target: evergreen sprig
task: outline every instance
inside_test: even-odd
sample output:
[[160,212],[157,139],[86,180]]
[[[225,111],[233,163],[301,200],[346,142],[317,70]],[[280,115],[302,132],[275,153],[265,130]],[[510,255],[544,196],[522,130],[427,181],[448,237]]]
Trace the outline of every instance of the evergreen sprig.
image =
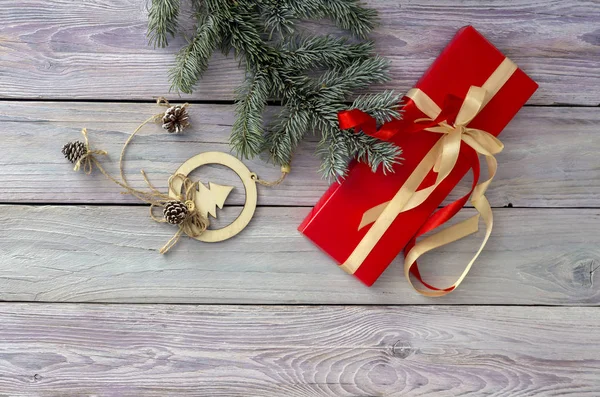
[[200,14],[198,18],[199,23],[195,35],[187,45],[180,50],[176,57],[176,64],[171,70],[169,75],[172,83],[172,87],[184,93],[192,93],[194,87],[203,73],[205,72],[208,67],[209,60],[218,41],[219,37],[219,29],[221,20],[215,15],[204,15]]
[[[290,164],[293,153],[309,131],[322,134],[317,150],[322,159],[321,173],[328,178],[340,178],[346,174],[348,162],[354,158],[370,165],[374,169],[381,168],[388,172],[400,159],[401,149],[392,144],[380,141],[365,134],[339,130],[337,112],[349,108],[346,102],[356,91],[388,80],[388,61],[374,54],[373,43],[365,40],[376,24],[376,11],[362,7],[360,0],[191,0],[198,24],[194,35],[179,52],[170,75],[173,90],[190,94],[208,66],[210,58],[216,49],[226,54],[232,53],[246,68],[246,81],[236,92],[236,120],[233,126],[230,142],[235,151],[247,159],[266,151],[274,163],[282,165]],[[148,34],[151,44],[166,47],[168,35],[174,35],[181,0],[153,0],[149,15]],[[358,97],[350,107],[366,111],[382,123],[401,116],[398,108],[399,96],[387,91],[379,94]],[[340,28],[350,32],[354,38],[297,33],[298,20],[330,19]],[[269,97],[281,100],[283,110],[265,127],[263,117]]]
[[266,106],[270,90],[270,82],[267,74],[264,70],[260,70],[250,78],[246,80],[243,86],[239,89],[236,104],[236,112],[238,116],[232,127],[233,132],[230,139],[230,142],[234,149],[245,158],[251,158],[258,154],[262,151],[264,143],[264,132],[262,115]]
[[355,99],[351,107],[353,109],[359,109],[369,114],[376,119],[377,123],[382,124],[393,120],[394,119],[401,119],[400,105],[401,95],[399,95],[390,90],[385,91],[380,93],[360,96]]
[[148,33],[149,42],[156,47],[166,47],[168,44],[168,36],[174,37],[177,27],[177,18],[179,14],[180,4],[180,0],[152,0],[152,5],[149,12]]

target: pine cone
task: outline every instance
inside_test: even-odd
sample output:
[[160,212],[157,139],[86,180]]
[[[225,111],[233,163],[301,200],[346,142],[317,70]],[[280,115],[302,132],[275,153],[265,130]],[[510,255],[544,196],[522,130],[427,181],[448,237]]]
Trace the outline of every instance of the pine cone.
[[162,127],[170,133],[179,133],[183,131],[189,124],[189,118],[188,113],[186,107],[177,105],[171,107],[167,109],[162,119],[163,123]]
[[163,211],[164,217],[167,222],[171,224],[181,224],[186,218],[188,214],[188,209],[186,205],[180,201],[174,200],[166,203],[165,207]]
[[62,149],[62,153],[64,154],[65,158],[69,160],[71,163],[75,163],[83,156],[88,152],[84,143],[80,141],[73,141],[75,142],[70,142],[64,145]]

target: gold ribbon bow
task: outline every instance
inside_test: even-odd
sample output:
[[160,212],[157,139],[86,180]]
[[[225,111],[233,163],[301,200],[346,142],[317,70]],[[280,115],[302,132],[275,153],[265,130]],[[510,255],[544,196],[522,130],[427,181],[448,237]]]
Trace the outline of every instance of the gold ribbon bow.
[[[479,214],[447,228],[416,243],[407,255],[404,264],[404,273],[411,286],[418,292],[427,296],[442,296],[456,288],[464,279],[475,261],[485,246],[492,231],[493,217],[490,205],[484,194],[494,177],[497,169],[497,162],[494,156],[503,149],[503,144],[495,137],[486,131],[469,127],[470,123],[502,87],[518,68],[507,57],[481,87],[471,86],[452,126],[445,119],[437,125],[424,130],[444,135],[424,157],[391,201],[379,205],[365,212],[361,221],[359,229],[373,223],[373,225],[341,267],[352,275],[357,270],[399,214],[416,207],[424,202],[452,171],[458,159],[460,148],[463,142],[485,157],[488,168],[488,179],[475,187],[470,200]],[[485,237],[479,249],[456,282],[451,287],[444,290],[426,290],[418,289],[414,286],[410,277],[410,269],[419,257],[427,252],[477,232],[480,216],[486,225]],[[428,95],[419,89],[412,89],[406,95],[412,99],[419,110],[429,117],[425,120],[432,121],[437,119],[442,110]],[[434,185],[424,189],[417,190],[420,185],[432,169],[438,173]]]

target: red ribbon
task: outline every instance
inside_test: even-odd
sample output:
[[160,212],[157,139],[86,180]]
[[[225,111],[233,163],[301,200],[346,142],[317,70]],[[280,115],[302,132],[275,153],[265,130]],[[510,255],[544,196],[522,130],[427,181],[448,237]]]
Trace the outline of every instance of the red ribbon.
[[[401,122],[397,119],[384,124],[378,130],[376,120],[367,113],[357,109],[338,112],[339,125],[341,130],[352,129],[363,132],[368,135],[387,142],[400,132],[407,133],[415,133],[436,125],[443,121],[447,121],[450,124],[454,123],[456,117],[464,100],[450,94],[445,99],[441,114],[434,120],[426,120],[415,122],[413,127],[401,128]],[[480,175],[480,163],[476,152],[472,149],[465,152],[469,157],[470,168],[473,172],[473,180],[471,189],[467,194],[433,213],[409,241],[404,249],[404,256],[406,257],[415,244],[417,238],[431,231],[444,224],[454,217],[466,204],[478,183]],[[424,286],[432,290],[441,290],[423,281],[416,260],[410,269],[411,274]],[[450,287],[442,291],[452,291],[455,287]]]
[[361,131],[368,135],[384,141],[389,141],[399,130],[400,123],[398,119],[384,124],[381,128],[377,129],[377,123],[375,119],[367,113],[357,109],[351,109],[353,110],[342,111],[338,113],[338,118],[340,129],[344,130],[353,129],[356,131]]
[[[443,121],[453,124],[462,104],[465,99],[453,95],[449,95],[445,98],[441,113],[435,120],[426,120],[415,122],[413,126],[407,128],[401,120],[393,120],[384,124],[378,129],[376,120],[366,112],[358,109],[354,109],[338,112],[338,118],[339,126],[341,130],[354,129],[356,132],[361,131],[368,135],[381,140],[390,141],[398,132],[409,133],[415,133],[437,125]],[[413,100],[408,99],[409,103]]]
[[[433,213],[409,241],[404,250],[404,256],[406,257],[415,244],[417,238],[427,233],[444,224],[454,217],[464,206],[473,192],[478,182],[480,175],[480,164],[475,150],[468,151],[470,158],[470,168],[473,172],[473,180],[471,189],[467,194]],[[424,286],[432,290],[441,290],[432,286],[425,282],[420,274],[416,260],[411,267],[410,271]],[[442,291],[451,291],[456,287],[450,287]]]

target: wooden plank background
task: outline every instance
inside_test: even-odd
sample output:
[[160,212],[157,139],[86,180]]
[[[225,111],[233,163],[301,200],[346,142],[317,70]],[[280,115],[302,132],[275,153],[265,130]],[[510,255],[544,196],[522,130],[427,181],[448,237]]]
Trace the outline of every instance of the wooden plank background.
[[[600,282],[595,272],[600,264],[600,236],[597,232],[600,214],[597,209],[496,209],[494,236],[462,287],[445,298],[432,301],[413,292],[404,278],[401,259],[397,259],[371,289],[337,268],[335,263],[296,231],[296,227],[308,213],[309,208],[283,207],[261,207],[247,230],[235,238],[219,244],[203,244],[186,238],[171,254],[160,256],[157,251],[174,233],[173,228],[151,222],[145,207],[83,206],[12,206],[0,207],[0,220],[4,226],[0,233],[4,259],[0,264],[4,284],[0,292],[0,299],[17,301],[227,303],[391,304],[429,304],[433,303],[484,304],[507,304],[598,305],[600,301]],[[473,254],[474,248],[483,237],[483,231],[477,235],[443,248],[420,261],[426,278],[441,286],[449,285]],[[230,208],[225,212],[230,215],[239,213],[239,208]],[[471,209],[464,216],[475,214]]]
[[595,308],[499,307],[346,307],[194,306],[2,304],[0,319],[3,336],[0,340],[0,390],[10,396],[52,395],[171,396],[275,397],[284,396],[355,396],[558,395],[596,396],[600,359],[592,347],[600,344]]
[[[109,151],[106,169],[117,174],[120,149],[130,133],[144,119],[162,110],[155,104],[55,102],[25,102],[5,101],[0,109],[0,133],[3,138],[3,154],[0,158],[0,201],[15,203],[137,203],[136,199],[120,194],[120,188],[97,173],[91,176],[72,172],[58,153],[65,142],[81,138],[80,130],[87,126],[93,146]],[[600,207],[600,164],[596,154],[600,152],[600,140],[596,139],[600,122],[600,113],[596,107],[551,107],[529,106],[521,111],[501,135],[507,149],[497,156],[501,167],[487,196],[494,207],[502,207],[511,204],[516,207]],[[234,118],[233,105],[215,105],[193,104],[190,117],[194,129],[183,135],[165,134],[158,124],[146,126],[128,151],[127,162],[128,177],[137,188],[145,186],[139,171],[143,168],[158,186],[165,188],[169,176],[186,160],[199,152],[212,150],[229,151],[228,140]],[[293,171],[286,183],[274,189],[259,189],[259,205],[313,206],[329,185],[318,173],[319,160],[314,154],[316,143],[309,139],[294,158]],[[217,180],[239,187],[231,193],[230,204],[243,205],[243,187],[236,176],[221,169],[209,168],[198,175],[205,180]],[[245,163],[265,179],[277,179],[280,170],[258,158]],[[470,183],[465,183],[449,197],[453,200],[465,194]],[[23,162],[24,153],[35,162]]]
[[[381,23],[374,35],[378,52],[391,59],[392,82],[372,89],[409,89],[460,27],[471,23],[540,84],[540,89],[501,135],[507,149],[498,156],[500,169],[488,195],[496,216],[492,239],[459,291],[437,300],[423,298],[407,288],[398,259],[371,289],[360,285],[295,230],[328,185],[317,175],[318,161],[314,156],[316,138],[302,144],[287,182],[275,189],[260,189],[258,214],[242,235],[221,244],[204,244],[186,239],[166,257],[156,252],[171,236],[174,229],[151,222],[147,210],[98,174],[75,173],[59,153],[63,143],[80,138],[80,129],[87,126],[94,146],[108,151],[107,170],[115,172],[121,144],[140,121],[161,110],[151,102],[159,95],[191,103],[192,128],[182,136],[166,135],[157,125],[146,126],[128,153],[127,169],[134,186],[142,187],[140,168],[160,187],[181,163],[196,153],[212,150],[229,151],[227,141],[233,121],[233,90],[243,78],[236,61],[217,55],[194,95],[180,97],[169,91],[167,71],[184,39],[174,40],[168,49],[146,47],[147,0],[6,0],[0,8],[0,302],[0,396],[455,396],[509,396],[600,395],[599,291],[600,251],[600,0],[557,1],[553,0],[370,0],[365,2],[380,11]],[[441,285],[449,283],[472,253],[482,233],[425,256],[422,262],[424,277]],[[206,167],[197,178],[237,186],[218,222],[226,223],[238,213],[244,200],[238,178],[219,167]],[[278,170],[258,158],[245,163],[265,179],[276,178]],[[330,29],[328,22],[306,24],[314,32]],[[184,32],[191,32],[192,20],[183,20]],[[451,197],[464,193],[468,180]]]
[[[183,39],[175,41],[166,49],[156,50],[146,45],[146,2],[142,0],[98,0],[82,2],[57,0],[8,1],[0,10],[0,49],[3,60],[0,76],[3,96],[12,98],[111,99],[146,100],[153,96],[168,94],[169,86],[166,70],[173,64],[173,52],[184,43]],[[373,36],[379,52],[391,59],[393,81],[385,87],[408,90],[460,27],[469,23],[481,29],[490,40],[529,73],[542,86],[530,103],[600,105],[600,92],[589,88],[600,86],[598,42],[598,0],[559,1],[553,0],[513,0],[502,2],[491,0],[371,0],[364,2],[380,11],[381,26]],[[236,61],[217,56],[205,78],[192,98],[201,100],[232,99],[234,89],[242,79],[242,72],[238,70]],[[308,26],[312,30],[323,30],[321,25]]]

